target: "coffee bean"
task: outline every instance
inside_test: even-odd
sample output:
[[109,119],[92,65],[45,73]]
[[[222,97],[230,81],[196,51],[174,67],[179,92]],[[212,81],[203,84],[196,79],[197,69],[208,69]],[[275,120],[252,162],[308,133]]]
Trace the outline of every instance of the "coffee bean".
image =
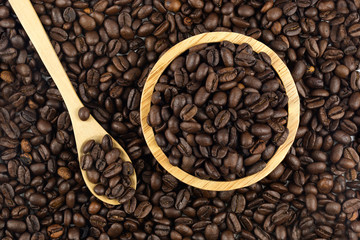
[[208,225],[205,229],[204,236],[205,234],[206,239],[209,239],[213,240],[218,239],[219,235],[219,229],[217,225],[215,224],[212,224]]
[[216,90],[218,86],[219,80],[218,75],[214,72],[210,73],[207,77],[205,87],[207,91],[211,93],[216,91]]
[[226,219],[226,224],[230,231],[234,232],[232,233],[237,233],[241,232],[242,228],[240,222],[236,216],[236,214],[234,213],[229,213]]
[[300,34],[301,30],[301,29],[298,23],[294,22],[293,23],[289,23],[284,26],[283,29],[284,34],[290,37],[295,36],[299,34]]
[[121,163],[120,163],[114,162],[116,163],[113,163],[109,165],[104,169],[103,174],[104,177],[109,178],[113,177],[119,173],[121,172],[122,168],[122,167]]
[[68,7],[64,10],[63,15],[64,21],[70,23],[74,21],[76,17],[76,13],[74,9],[70,7]]
[[18,233],[22,233],[26,231],[26,226],[25,222],[18,220],[9,219],[6,224],[7,229],[13,232]]
[[230,112],[226,110],[224,110],[220,112],[216,115],[216,117],[214,121],[214,126],[219,129],[220,129],[226,126],[226,125],[230,120]]
[[356,110],[360,108],[360,102],[359,98],[360,96],[359,92],[356,92],[352,94],[349,99],[349,105],[351,109]]
[[324,225],[320,226],[315,230],[315,232],[319,237],[327,238],[331,236],[333,232],[332,228],[328,226]]
[[346,201],[345,201],[342,206],[343,211],[346,213],[351,213],[358,210],[356,209],[359,209],[360,205],[360,201],[359,203],[358,199],[350,199]]
[[50,32],[50,37],[56,41],[60,42],[64,42],[68,39],[68,35],[66,31],[60,28],[56,27],[54,28],[52,28]]
[[30,233],[34,233],[40,231],[41,226],[39,221],[38,217],[37,217],[34,215],[28,215],[26,218],[26,223],[27,229],[28,229]]
[[319,49],[318,44],[315,39],[311,38],[310,38],[305,41],[305,47],[307,51],[310,56],[315,58],[318,57],[320,49],[319,51]]
[[94,30],[96,26],[96,22],[95,22],[94,18],[93,18],[90,16],[86,14],[82,15],[79,19],[79,23],[85,30],[90,31]]
[[194,101],[195,105],[198,105],[196,106],[200,107],[205,104],[208,99],[210,95],[206,90],[206,88],[204,87],[200,87],[198,91],[196,93],[194,97]]
[[180,113],[180,118],[184,121],[188,121],[192,119],[197,113],[197,107],[195,105],[191,104],[188,104],[184,106]]
[[53,238],[58,238],[62,236],[64,232],[64,228],[60,225],[58,224],[54,224],[52,225],[47,228],[47,232],[50,237]]
[[360,25],[359,24],[355,24],[353,25],[348,29],[349,33],[350,36],[355,37],[359,37],[360,35],[359,36],[359,31]]
[[245,208],[246,202],[245,198],[241,195],[236,195],[232,198],[231,203],[231,210],[236,213],[241,213],[243,212]]
[[188,157],[191,156],[192,152],[192,148],[191,147],[186,141],[184,138],[179,138],[179,144],[177,145],[177,149],[179,150],[181,154]]
[[11,212],[12,217],[15,219],[21,219],[29,214],[28,208],[24,206],[18,206],[14,208]]
[[338,106],[336,106],[332,108],[328,111],[328,117],[333,120],[341,119],[344,115],[345,113],[342,107]]
[[136,209],[135,208],[134,216],[138,218],[143,218],[147,216],[151,211],[152,210],[152,206],[150,202],[145,201],[143,202],[142,202],[138,205]]
[[337,130],[333,135],[334,139],[340,143],[345,144],[349,144],[351,140],[349,135],[343,131],[341,130]]
[[30,196],[29,200],[31,204],[41,207],[42,207],[46,206],[47,202],[47,200],[45,196],[41,194],[37,193],[35,193],[31,195]]
[[78,114],[79,118],[83,121],[86,121],[90,116],[90,110],[88,108],[84,107],[83,107],[79,109]]
[[341,205],[339,203],[335,202],[328,202],[330,203],[326,204],[325,210],[328,214],[335,215],[339,214],[341,210]]
[[20,165],[17,171],[17,175],[19,179],[19,182],[23,184],[29,184],[31,180],[31,177],[29,169],[25,166]]
[[107,222],[105,218],[99,215],[91,215],[89,220],[91,225],[97,228],[101,228],[100,229],[104,227],[105,226]]
[[175,203],[175,208],[181,210],[185,208],[190,198],[190,194],[189,191],[188,191],[184,189],[185,190],[181,190],[177,195]]
[[352,225],[350,226],[353,231],[357,233],[358,233],[360,229],[359,228],[359,222],[358,221],[354,221],[350,224]]
[[264,192],[263,196],[265,201],[272,203],[277,203],[280,199],[280,194],[278,192],[270,190],[268,190]]

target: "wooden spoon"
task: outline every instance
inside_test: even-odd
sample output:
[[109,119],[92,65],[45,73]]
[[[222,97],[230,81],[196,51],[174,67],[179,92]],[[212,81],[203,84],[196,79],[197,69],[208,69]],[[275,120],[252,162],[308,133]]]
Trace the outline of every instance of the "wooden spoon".
[[[62,65],[57,56],[41,23],[32,5],[29,0],[9,0],[11,5],[27,34],[38,53],[45,66],[58,88],[67,107],[71,120],[76,141],[79,163],[82,155],[82,145],[92,138],[97,142],[101,142],[102,137],[107,134],[108,134],[95,119],[91,116],[87,121],[81,121],[78,115],[78,111],[83,105],[77,95]],[[90,182],[85,171],[81,169],[82,175],[85,182],[91,193],[103,202],[114,205],[119,205],[118,201],[114,199],[109,199],[105,196],[97,195],[94,191],[94,187],[97,185]],[[122,147],[113,139],[113,148],[118,148],[121,152],[120,158],[126,161],[131,162],[130,158]],[[135,172],[130,176],[131,182],[131,187],[136,189],[137,177]]]
[[[156,159],[168,172],[181,181],[187,184],[204,190],[223,191],[236,189],[248,186],[261,180],[274,170],[281,162],[284,158],[289,150],[295,138],[299,123],[300,110],[299,97],[294,81],[287,67],[274,51],[262,43],[250,37],[245,36],[241,34],[228,32],[211,32],[197,35],[186,39],[177,44],[170,49],[157,61],[149,75],[145,84],[141,99],[140,112],[142,129],[146,141],[149,148]],[[264,52],[268,54],[272,61],[272,65],[278,74],[285,88],[286,93],[288,97],[288,117],[287,126],[289,130],[289,134],[287,139],[277,150],[273,157],[267,163],[266,167],[261,171],[249,176],[239,179],[231,181],[213,181],[201,179],[187,173],[178,167],[171,165],[167,157],[157,144],[154,135],[153,129],[148,125],[147,120],[151,104],[151,97],[153,93],[155,85],[163,72],[174,59],[188,49],[196,45],[207,43],[220,42],[223,41],[229,41],[235,44],[249,43],[255,52]]]

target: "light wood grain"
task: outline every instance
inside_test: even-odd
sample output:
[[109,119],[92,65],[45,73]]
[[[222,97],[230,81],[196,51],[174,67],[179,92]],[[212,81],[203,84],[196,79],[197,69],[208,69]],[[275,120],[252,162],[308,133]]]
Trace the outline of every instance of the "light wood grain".
[[[81,121],[78,116],[78,111],[83,105],[77,95],[61,63],[58,58],[40,21],[32,5],[29,0],[9,0],[12,7],[39,55],[51,77],[56,84],[62,96],[65,103],[71,119],[77,147],[78,154],[78,158],[80,161],[82,155],[81,148],[86,141],[90,139],[100,142],[103,136],[108,134],[92,116],[86,121]],[[93,195],[102,201],[114,205],[120,204],[117,200],[111,200],[104,196],[97,195],[94,191],[95,184],[91,183],[88,179],[85,171],[81,169],[82,176],[87,186]],[[131,162],[130,158],[122,147],[113,139],[113,146],[121,150],[121,158],[126,161]],[[132,184],[131,187],[136,188],[137,179],[135,173],[130,176]]]
[[[194,187],[207,190],[222,191],[237,189],[251,185],[261,180],[274,170],[281,162],[284,158],[289,150],[295,138],[299,123],[300,107],[298,93],[291,74],[286,66],[274,51],[260,42],[252,38],[237,33],[221,32],[211,32],[197,35],[189,38],[177,44],[167,51],[157,62],[152,69],[145,84],[141,99],[140,112],[142,130],[146,141],[149,148],[156,159],[168,172],[181,181]],[[288,137],[284,144],[279,147],[274,155],[268,162],[266,166],[262,171],[246,177],[232,181],[213,181],[201,179],[187,173],[181,169],[170,164],[168,159],[164,153],[156,143],[153,129],[147,123],[147,117],[149,113],[151,104],[151,97],[156,83],[163,72],[172,61],[179,55],[188,49],[196,45],[204,43],[220,42],[222,41],[229,41],[238,44],[246,43],[250,44],[255,52],[264,52],[268,54],[272,61],[272,65],[278,74],[284,86],[289,99],[288,104],[288,119],[287,126],[290,132]]]

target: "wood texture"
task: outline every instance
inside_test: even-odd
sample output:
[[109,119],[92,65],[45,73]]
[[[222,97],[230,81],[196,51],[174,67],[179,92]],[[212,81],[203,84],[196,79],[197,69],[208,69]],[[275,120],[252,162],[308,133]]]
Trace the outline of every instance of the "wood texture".
[[[211,32],[197,35],[189,38],[177,44],[167,51],[155,64],[146,81],[142,95],[140,108],[141,124],[144,136],[148,146],[154,156],[161,165],[171,174],[181,181],[194,187],[207,190],[221,191],[237,189],[248,186],[257,182],[264,178],[279,165],[286,155],[290,148],[295,138],[299,123],[300,110],[299,97],[291,74],[286,66],[274,51],[260,42],[252,38],[237,33],[221,32]],[[163,72],[174,59],[188,49],[196,45],[204,43],[220,42],[223,41],[229,41],[238,44],[246,43],[250,44],[255,52],[264,52],[268,54],[272,61],[272,65],[278,74],[282,81],[289,99],[288,104],[288,119],[287,126],[290,132],[288,137],[284,144],[279,147],[274,155],[268,162],[265,168],[261,171],[252,175],[239,179],[231,181],[213,181],[201,179],[187,173],[181,169],[170,164],[168,159],[164,153],[157,144],[154,137],[154,131],[147,123],[147,117],[149,113],[151,104],[151,97],[156,83]]]
[[[56,84],[63,98],[68,110],[71,119],[77,147],[79,162],[82,155],[81,150],[82,145],[89,139],[93,139],[100,143],[103,136],[107,133],[101,126],[92,116],[86,121],[81,121],[78,116],[78,111],[83,105],[77,95],[61,63],[58,58],[40,21],[32,5],[29,0],[9,0],[12,7],[43,62],[47,70]],[[114,205],[119,205],[118,201],[109,199],[107,197],[97,195],[94,191],[95,184],[91,183],[88,179],[85,171],[81,169],[82,175],[85,182],[92,194],[102,201]],[[114,147],[118,148],[122,151],[120,156],[123,160],[131,162],[130,158],[122,147],[113,139]],[[136,189],[137,178],[135,172],[131,177],[132,187]]]

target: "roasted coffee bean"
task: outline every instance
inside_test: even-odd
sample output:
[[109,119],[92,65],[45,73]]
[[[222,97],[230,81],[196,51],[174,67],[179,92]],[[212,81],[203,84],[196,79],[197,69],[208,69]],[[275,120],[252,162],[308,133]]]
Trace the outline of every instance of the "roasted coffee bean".
[[27,229],[28,229],[30,233],[34,233],[40,231],[41,226],[39,220],[37,216],[33,215],[29,215],[26,217],[26,221]]
[[215,119],[214,120],[214,126],[219,129],[220,129],[226,126],[227,124],[230,120],[230,112],[226,110],[224,110],[222,111],[217,114]]
[[360,199],[350,199],[346,201],[345,201],[342,206],[342,210],[346,213],[351,213],[357,211],[360,207],[360,201],[357,201]]
[[190,192],[185,189],[184,189],[180,191],[177,195],[175,203],[175,208],[180,210],[185,208],[190,198]]
[[6,222],[6,226],[8,230],[16,233],[22,233],[26,231],[26,226],[25,222],[24,222],[20,220],[16,220],[10,219]]
[[197,107],[193,104],[188,104],[184,106],[180,113],[180,118],[184,121],[188,121],[192,119],[197,113]]
[[88,108],[84,107],[83,107],[79,109],[78,114],[79,118],[83,121],[86,121],[90,116],[90,110]]
[[189,157],[191,156],[192,152],[191,146],[187,142],[184,138],[180,138],[179,140],[179,144],[177,145],[177,149],[179,150],[182,155]]
[[238,65],[242,67],[249,67],[255,65],[256,61],[255,57],[251,54],[243,52],[239,52],[235,57],[234,62]]
[[23,206],[17,206],[19,207],[15,207],[11,212],[12,217],[15,219],[20,219],[28,215],[29,212],[27,207]]
[[62,236],[64,232],[64,228],[60,225],[58,224],[54,224],[52,225],[47,228],[47,232],[50,237],[53,238],[58,238]]
[[244,211],[246,203],[246,201],[243,195],[236,195],[232,198],[231,205],[231,210],[236,213],[242,213]]
[[64,30],[60,28],[56,27],[50,30],[50,37],[56,41],[61,42],[65,42],[68,38],[68,33]]
[[198,105],[196,106],[200,107],[205,104],[208,99],[210,95],[211,94],[207,92],[205,87],[200,87],[198,91],[196,93],[194,97],[194,101],[195,105]]
[[134,216],[138,218],[143,218],[147,216],[151,211],[152,210],[152,206],[150,202],[145,201],[143,202],[142,202],[138,205],[136,209],[135,208]]
[[214,72],[209,73],[206,79],[206,82],[205,87],[207,91],[211,93],[216,91],[217,87],[218,87],[219,81],[218,75]]
[[288,37],[292,37],[297,35],[301,33],[301,28],[299,24],[300,23],[294,22],[290,23],[289,23],[284,26],[283,29],[284,34],[288,36]]
[[336,215],[340,213],[341,209],[341,204],[340,204],[336,202],[329,202],[328,204],[327,202],[325,209],[326,213],[333,215]]
[[333,231],[331,227],[325,225],[321,225],[323,226],[319,226],[316,230],[315,228],[315,233],[320,237],[324,238],[328,238],[332,235]]

